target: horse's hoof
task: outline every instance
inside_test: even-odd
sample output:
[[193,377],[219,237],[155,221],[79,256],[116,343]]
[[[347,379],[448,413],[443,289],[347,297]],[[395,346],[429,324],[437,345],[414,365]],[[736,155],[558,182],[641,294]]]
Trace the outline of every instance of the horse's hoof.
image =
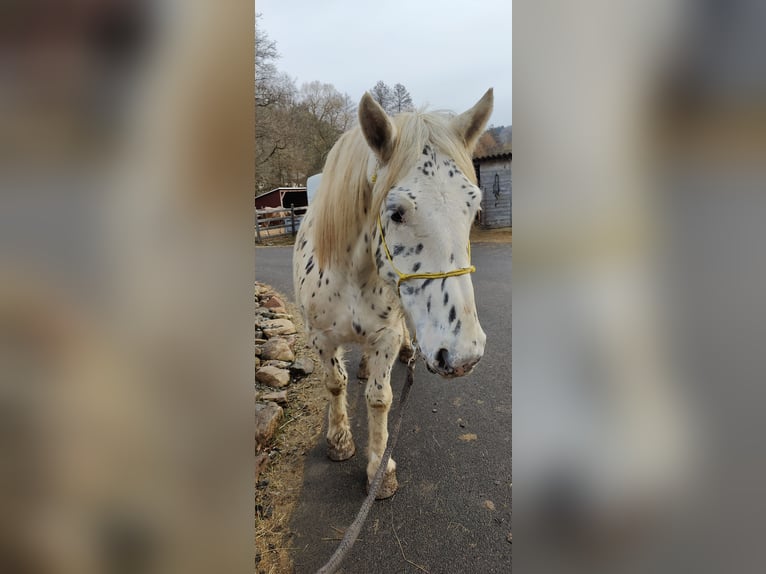
[[414,348],[408,345],[406,346],[401,346],[398,357],[400,362],[407,363],[411,360],[414,355]]
[[357,373],[357,378],[361,380],[367,380],[369,377],[369,370],[367,362],[367,357],[364,355],[360,361]]
[[[396,470],[386,471],[380,487],[375,497],[378,500],[387,499],[394,495],[398,488],[398,482],[396,476]],[[367,489],[368,495],[371,486],[371,482],[367,482]]]
[[334,461],[342,461],[350,459],[355,453],[355,446],[354,441],[350,439],[339,445],[334,445],[327,439],[328,449],[328,457]]

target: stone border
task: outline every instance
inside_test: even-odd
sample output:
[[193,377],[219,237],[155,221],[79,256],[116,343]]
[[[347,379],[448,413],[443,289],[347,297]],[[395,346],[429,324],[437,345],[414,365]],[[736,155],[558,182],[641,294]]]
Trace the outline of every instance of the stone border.
[[295,348],[297,329],[286,309],[285,303],[270,286],[255,282],[255,381],[272,390],[258,393],[255,406],[255,430],[256,452],[268,446],[283,415],[282,406],[288,402],[288,387],[290,383],[313,372],[314,364],[312,358],[304,357],[296,359]]

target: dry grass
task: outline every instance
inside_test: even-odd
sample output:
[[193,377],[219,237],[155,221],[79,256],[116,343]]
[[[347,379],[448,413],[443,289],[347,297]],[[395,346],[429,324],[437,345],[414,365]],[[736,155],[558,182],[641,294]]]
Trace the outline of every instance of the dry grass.
[[256,572],[266,574],[280,574],[293,571],[289,552],[293,536],[289,526],[290,517],[301,493],[305,455],[316,443],[320,435],[325,408],[324,387],[321,379],[322,368],[317,356],[306,348],[303,325],[296,307],[281,294],[276,293],[285,302],[299,333],[295,346],[296,357],[309,356],[314,362],[315,368],[314,373],[288,386],[288,402],[284,409],[284,416],[270,446],[264,450],[269,454],[270,462],[258,478],[259,484],[268,481],[267,486],[259,487],[256,483],[255,496],[256,514],[255,521]]
[[512,243],[512,228],[486,229],[474,226],[471,231],[471,243]]
[[269,236],[262,232],[261,237],[261,243],[258,243],[256,237],[255,243],[256,247],[283,246],[294,245],[296,237],[289,233],[287,234],[276,234]]

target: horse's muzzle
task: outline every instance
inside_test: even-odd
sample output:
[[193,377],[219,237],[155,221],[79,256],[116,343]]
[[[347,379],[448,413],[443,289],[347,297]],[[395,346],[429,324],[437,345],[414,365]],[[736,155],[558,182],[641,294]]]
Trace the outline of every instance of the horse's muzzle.
[[433,362],[426,360],[426,365],[428,370],[445,378],[461,377],[470,373],[481,358],[481,356],[472,358],[466,361],[462,361],[457,365],[453,365],[450,359],[450,355],[447,349],[442,348],[437,353]]

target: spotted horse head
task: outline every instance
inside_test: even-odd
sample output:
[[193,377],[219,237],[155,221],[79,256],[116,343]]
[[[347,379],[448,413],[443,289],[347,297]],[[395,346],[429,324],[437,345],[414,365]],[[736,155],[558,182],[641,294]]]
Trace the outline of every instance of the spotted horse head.
[[404,114],[391,118],[367,93],[361,100],[359,113],[361,129],[370,148],[370,180],[373,184],[374,254],[378,275],[397,290],[410,329],[429,369],[445,377],[461,376],[469,373],[483,355],[486,339],[477,315],[471,275],[470,229],[480,207],[481,191],[477,186],[471,156],[475,143],[483,131],[492,111],[493,95],[491,88],[471,109],[457,116],[442,114]]

